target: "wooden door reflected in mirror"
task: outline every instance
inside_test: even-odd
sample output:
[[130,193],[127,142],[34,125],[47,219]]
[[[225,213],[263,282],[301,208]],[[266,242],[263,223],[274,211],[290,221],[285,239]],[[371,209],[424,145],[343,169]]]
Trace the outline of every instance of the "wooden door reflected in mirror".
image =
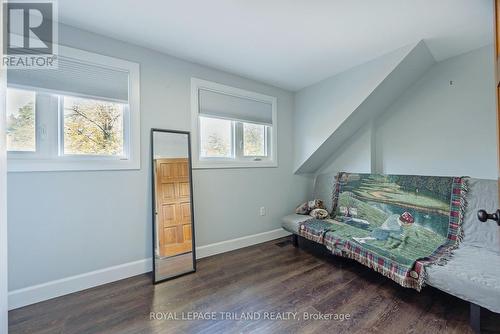
[[191,162],[190,151],[190,136],[188,132],[153,129],[151,133],[152,147],[153,196],[154,276],[154,282],[156,283],[195,271],[194,229]]

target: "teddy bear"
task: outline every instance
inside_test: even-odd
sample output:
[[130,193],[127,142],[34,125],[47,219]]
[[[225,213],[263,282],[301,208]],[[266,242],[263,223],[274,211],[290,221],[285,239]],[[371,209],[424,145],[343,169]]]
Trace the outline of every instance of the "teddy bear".
[[329,217],[329,214],[324,205],[323,201],[319,199],[315,199],[310,201],[308,201],[296,207],[295,213],[303,215],[309,215],[317,219],[324,219]]

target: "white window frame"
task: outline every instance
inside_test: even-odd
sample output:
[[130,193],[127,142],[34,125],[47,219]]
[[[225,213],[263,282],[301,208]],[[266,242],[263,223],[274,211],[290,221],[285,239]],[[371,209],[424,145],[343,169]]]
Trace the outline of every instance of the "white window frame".
[[[277,98],[275,97],[225,85],[197,78],[191,78],[191,135],[193,140],[191,142],[193,157],[192,161],[194,169],[238,168],[261,168],[278,167],[278,163],[277,140],[278,136],[277,107]],[[233,140],[232,147],[235,158],[202,158],[200,149],[201,145],[199,118],[199,90],[207,90],[215,92],[247,99],[268,103],[272,105],[272,125],[266,135],[268,146],[267,148],[268,156],[264,158],[258,157],[243,157],[243,148],[236,142],[237,138],[243,138],[243,132],[242,125],[236,124],[233,126],[232,135]],[[252,123],[238,120],[233,120],[237,122]]]
[[[35,118],[36,122],[36,152],[8,152],[8,172],[70,171],[128,170],[141,170],[140,149],[140,70],[139,64],[132,62],[59,45],[59,52],[69,57],[102,66],[122,69],[129,71],[129,104],[124,109],[124,156],[84,155],[64,155],[62,151],[61,134],[63,124],[61,117],[62,99],[55,95],[77,97],[100,100],[107,100],[99,97],[89,96],[83,96],[70,92],[60,91],[56,92],[46,91],[42,89],[26,86],[7,85],[8,87],[27,90],[32,90],[36,92]],[[53,110],[58,112],[41,112],[39,108]]]

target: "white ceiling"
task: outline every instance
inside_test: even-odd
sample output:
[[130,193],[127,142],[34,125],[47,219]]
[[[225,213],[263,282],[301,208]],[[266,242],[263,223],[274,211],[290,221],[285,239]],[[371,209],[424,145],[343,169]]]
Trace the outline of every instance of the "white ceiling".
[[59,18],[63,23],[153,49],[185,59],[291,90],[297,90],[398,48],[424,38],[437,61],[492,43],[493,0],[244,0],[59,0]]

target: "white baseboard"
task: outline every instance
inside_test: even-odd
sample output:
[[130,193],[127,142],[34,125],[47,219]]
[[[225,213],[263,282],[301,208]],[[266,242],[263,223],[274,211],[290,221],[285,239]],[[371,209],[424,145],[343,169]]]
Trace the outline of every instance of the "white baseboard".
[[203,246],[196,247],[196,255],[197,259],[198,259],[218,254],[238,249],[272,240],[286,236],[291,234],[290,233],[281,228],[274,230],[238,238],[215,243]]
[[[77,275],[32,286],[16,290],[10,291],[8,295],[8,302],[9,310],[18,308],[61,296],[83,290],[119,280],[149,272],[152,270],[152,259],[150,258]],[[203,246],[196,247],[196,257],[198,259],[234,250],[283,237],[291,234],[281,228],[274,230],[215,243]]]
[[141,260],[81,274],[28,287],[9,292],[8,297],[9,310],[15,309],[42,301],[79,291],[126,278],[145,273],[151,271],[152,263],[152,259]]

